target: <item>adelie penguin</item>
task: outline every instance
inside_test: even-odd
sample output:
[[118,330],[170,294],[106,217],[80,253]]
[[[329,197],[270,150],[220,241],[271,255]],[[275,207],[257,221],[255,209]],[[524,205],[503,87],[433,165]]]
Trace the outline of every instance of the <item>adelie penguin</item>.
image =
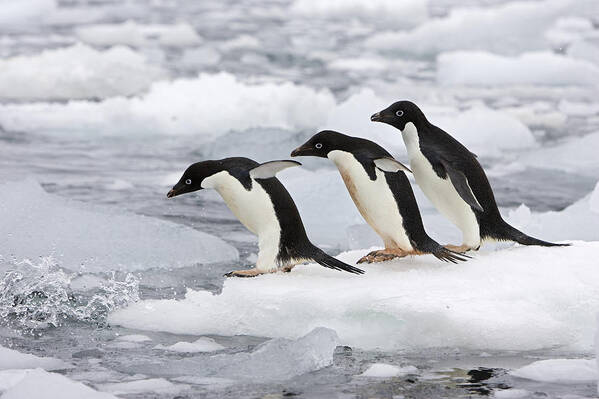
[[465,258],[445,248],[429,237],[425,231],[417,203],[409,182],[404,172],[410,170],[395,159],[385,150],[375,143],[365,139],[349,136],[333,131],[323,131],[316,134],[304,144],[293,151],[290,156],[312,156],[328,158],[335,163],[356,206],[363,217],[382,239],[385,247],[383,250],[374,251],[363,257],[357,262],[379,262],[410,255],[432,254],[443,261],[457,262]]
[[235,157],[218,160],[211,160],[195,163],[188,167],[179,181],[167,194],[167,198],[208,188],[214,188],[221,196],[227,205],[244,226],[257,235],[259,240],[259,251],[255,269],[232,271],[225,276],[251,277],[280,270],[289,271],[297,264],[314,261],[325,267],[362,275],[363,270],[346,264],[328,255],[310,242],[306,234],[301,218],[294,202],[287,190],[274,175],[281,170],[302,164],[292,161],[273,161],[260,164],[248,158]]
[[428,198],[438,210],[461,230],[463,235],[463,242],[461,246],[449,245],[445,247],[457,252],[462,252],[478,249],[484,240],[514,241],[524,245],[555,246],[565,246],[570,244],[557,244],[544,241],[531,237],[511,226],[500,215],[491,187],[484,171],[474,154],[446,132],[429,122],[418,106],[409,101],[400,101],[371,116],[371,121],[386,123],[400,130],[407,149],[411,169],[417,183]]

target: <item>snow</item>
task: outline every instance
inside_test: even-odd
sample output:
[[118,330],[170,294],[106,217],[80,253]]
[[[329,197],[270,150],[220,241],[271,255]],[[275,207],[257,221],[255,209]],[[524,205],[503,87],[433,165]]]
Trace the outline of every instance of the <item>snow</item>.
[[325,120],[328,113],[335,105],[335,99],[329,90],[315,90],[306,86],[289,83],[251,83],[238,80],[235,76],[224,72],[216,74],[200,74],[197,78],[179,79],[154,83],[147,94],[134,98],[115,97],[100,102],[82,101],[72,101],[66,104],[42,103],[0,105],[0,124],[7,131],[28,131],[61,135],[80,134],[84,130],[87,135],[98,134],[117,136],[128,136],[136,134],[202,135],[205,140],[212,139],[232,130],[243,130],[255,127],[274,127],[297,130],[313,128]]
[[178,342],[172,345],[168,346],[161,345],[157,345],[154,349],[159,349],[176,352],[185,353],[210,352],[221,350],[225,348],[212,339],[207,337],[202,337],[197,340],[193,342]]
[[0,254],[21,259],[52,255],[66,269],[93,272],[116,270],[130,271],[161,267],[169,268],[198,264],[238,260],[238,254],[235,248],[216,237],[184,226],[152,218],[131,214],[112,208],[81,203],[47,193],[33,180],[0,184],[0,235],[5,238],[0,241]]
[[137,334],[130,334],[132,335],[127,335],[118,337],[118,340],[128,342],[138,343],[152,341],[150,340],[152,339],[145,335]]
[[400,367],[388,364],[380,363],[376,363],[371,365],[368,369],[364,371],[361,375],[365,377],[384,378],[401,377],[410,374],[418,374],[418,369],[413,366],[408,366]]
[[599,207],[597,203],[599,196],[599,181],[593,192],[561,211],[554,211],[539,213],[532,213],[526,205],[522,205],[518,208],[509,212],[507,219],[509,223],[533,236],[542,237],[547,240],[559,241],[560,240],[580,240],[595,241],[599,240]]
[[404,0],[400,1],[390,0],[330,0],[326,1],[312,0],[295,0],[290,11],[308,17],[320,17],[345,20],[352,19],[376,21],[377,26],[381,24],[395,27],[399,25],[405,29],[420,24],[428,18],[428,0]]
[[[103,98],[118,95],[129,95],[137,93],[147,88],[155,80],[166,77],[166,73],[160,68],[148,64],[143,56],[126,47],[118,46],[103,51],[94,49],[84,44],[76,44],[69,47],[45,50],[38,54],[9,57],[0,60],[0,97],[7,99],[76,99]],[[35,75],[35,81],[30,80]]]
[[196,45],[202,42],[202,38],[200,37],[192,26],[186,23],[179,23],[171,25],[155,24],[145,25],[130,20],[119,24],[102,24],[90,25],[79,27],[75,30],[75,34],[84,42],[101,46],[110,46],[119,44],[140,47],[156,44],[161,46],[174,47],[186,47]]
[[[281,381],[329,366],[333,363],[333,354],[338,342],[338,338],[335,332],[326,328],[315,328],[307,334],[296,339],[277,338],[260,344],[252,352],[226,353],[209,356],[204,355],[169,361],[137,367],[138,371],[147,374],[160,373],[169,376],[213,377],[240,382],[259,382]],[[279,313],[271,309],[272,313]]]
[[[182,300],[145,300],[111,313],[108,318],[111,323],[137,329],[199,335],[211,334],[222,335],[248,334],[258,336],[296,338],[316,327],[326,327],[336,330],[341,344],[364,349],[380,349],[384,350],[456,347],[478,350],[533,350],[557,347],[575,352],[587,352],[591,349],[596,321],[588,310],[599,307],[599,270],[591,260],[599,248],[599,242],[574,242],[571,247],[548,248],[515,246],[495,251],[482,250],[473,254],[473,259],[456,265],[443,263],[428,255],[365,266],[366,275],[358,276],[333,271],[315,265],[297,266],[289,273],[270,274],[251,279],[226,279],[221,295],[189,289]],[[352,265],[370,249],[342,253],[338,258]]]
[[583,15],[593,8],[593,0],[546,0],[542,1],[515,1],[488,7],[473,7],[452,9],[446,17],[435,18],[423,23],[411,31],[390,31],[371,35],[364,44],[369,48],[374,48],[386,51],[392,50],[404,54],[408,53],[419,56],[432,56],[443,51],[462,50],[483,50],[512,55],[524,51],[546,49],[549,44],[543,33],[550,28],[559,17]]
[[83,398],[90,399],[117,399],[112,395],[107,393],[99,392],[81,383],[73,381],[66,377],[59,374],[47,372],[41,369],[27,369],[23,370],[8,370],[0,371],[0,393],[3,399],[79,399]]
[[179,384],[174,384],[163,378],[153,378],[147,379],[115,383],[103,384],[98,386],[101,391],[109,392],[118,395],[127,395],[147,392],[167,394],[176,394],[187,388],[187,385]]
[[30,354],[22,353],[15,350],[0,346],[0,370],[17,369],[22,369],[41,368],[47,370],[62,370],[72,368],[71,365],[59,359],[48,357],[40,357]]
[[437,60],[437,81],[444,85],[464,85],[487,86],[516,85],[548,85],[552,86],[569,85],[597,85],[599,81],[599,67],[588,61],[575,59],[549,52],[531,52],[512,57],[503,56],[483,51],[457,51],[440,54]]
[[510,372],[512,376],[538,381],[565,384],[594,383],[599,379],[599,375],[596,359],[549,359],[534,362],[530,364]]

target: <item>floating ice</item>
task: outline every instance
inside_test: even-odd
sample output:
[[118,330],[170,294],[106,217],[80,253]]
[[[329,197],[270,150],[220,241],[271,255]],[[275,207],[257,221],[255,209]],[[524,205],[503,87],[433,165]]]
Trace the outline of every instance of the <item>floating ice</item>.
[[148,392],[167,394],[176,394],[188,387],[187,385],[179,384],[174,384],[163,378],[151,378],[153,379],[148,379],[106,384],[102,384],[97,387],[102,391],[109,392],[119,395],[124,395]]
[[[357,276],[336,272],[314,265],[298,266],[289,273],[270,274],[251,279],[227,279],[219,296],[209,292],[189,290],[184,300],[146,300],[114,312],[108,317],[111,323],[139,329],[201,335],[209,334],[226,335],[246,334],[260,336],[296,338],[319,326],[333,328],[339,335],[340,343],[366,349],[380,348],[384,350],[459,347],[480,350],[529,350],[558,347],[566,350],[588,352],[592,347],[596,321],[589,310],[599,307],[599,269],[593,259],[599,247],[599,242],[574,242],[571,247],[550,248],[517,246],[497,251],[474,253],[471,260],[456,265],[440,262],[430,255],[365,266],[366,275]],[[339,259],[352,264],[369,250],[361,250],[340,254]]]
[[345,20],[352,19],[370,20],[375,21],[377,25],[383,24],[392,27],[402,26],[404,29],[418,25],[427,19],[428,15],[428,0],[405,0],[401,1],[389,0],[330,0],[326,1],[310,0],[295,0],[292,6],[292,12],[311,17],[322,17]]
[[502,399],[515,399],[529,397],[531,394],[531,392],[523,389],[517,389],[511,388],[509,389],[495,390],[493,394],[495,398]]
[[0,370],[15,369],[22,369],[41,368],[47,370],[62,370],[72,368],[73,366],[59,359],[48,357],[40,357],[30,354],[22,353],[15,350],[0,346]]
[[[197,356],[169,362],[162,362],[148,365],[136,366],[136,370],[145,374],[156,374],[172,376],[214,377],[239,381],[275,381],[286,380],[296,376],[324,368],[332,364],[334,351],[339,342],[335,331],[325,328],[315,328],[306,335],[294,340],[278,338],[266,342],[258,346],[252,352],[242,352],[231,354],[220,354],[209,356]],[[279,312],[279,323],[281,321]]]
[[[166,77],[166,73],[162,69],[147,64],[143,56],[128,48],[119,46],[102,51],[96,50],[81,43],[65,48],[46,50],[39,54],[0,59],[0,97],[7,99],[70,99],[101,98],[119,95],[131,95],[145,89],[155,80]],[[35,82],[31,81],[31,76],[35,76]]]
[[199,44],[202,40],[193,27],[186,23],[179,23],[172,25],[153,24],[149,25],[140,24],[133,21],[128,21],[118,24],[105,24],[89,25],[80,27],[75,30],[76,35],[83,41],[94,45],[105,46],[120,44],[138,47],[147,46],[153,44],[164,46],[177,47],[186,47]]
[[134,134],[202,135],[206,141],[212,139],[232,130],[243,130],[254,127],[277,127],[285,129],[303,129],[314,128],[325,120],[328,113],[335,105],[335,99],[327,89],[318,91],[308,87],[289,83],[246,83],[227,73],[200,74],[198,78],[155,83],[145,96],[132,98],[116,97],[99,102],[73,101],[66,104],[39,103],[18,105],[0,105],[0,125],[6,130],[60,134],[79,134],[84,131],[88,134],[127,136]]
[[62,267],[72,270],[84,270],[90,272],[117,270],[139,270],[158,267],[171,268],[192,265],[196,263],[209,263],[235,260],[239,257],[235,248],[216,237],[184,226],[148,217],[119,212],[107,207],[101,207],[70,200],[46,193],[38,184],[30,180],[0,184],[0,236],[5,237],[0,242],[0,254],[8,257],[36,259],[41,256],[53,255]]
[[516,57],[506,57],[482,51],[457,51],[448,53],[441,53],[437,59],[437,81],[444,85],[465,85],[488,86],[515,85],[595,85],[599,80],[599,67],[588,61],[575,59],[548,52],[537,52],[525,53]]
[[534,362],[530,364],[510,372],[511,375],[518,377],[537,381],[567,384],[571,383],[574,384],[579,383],[596,382],[599,378],[597,363],[595,359],[548,359]]
[[152,339],[145,335],[137,334],[133,334],[129,335],[123,336],[118,337],[118,340],[128,342],[138,343],[152,341],[150,340]]
[[413,366],[408,366],[400,367],[388,364],[380,363],[374,363],[360,375],[366,377],[384,378],[399,377],[404,376],[410,374],[418,374],[418,369]]
[[212,339],[207,337],[202,337],[197,340],[193,342],[178,342],[170,346],[158,345],[155,348],[169,351],[185,353],[210,352],[221,350],[225,348]]
[[557,212],[553,211],[540,213],[532,213],[528,207],[522,205],[515,210],[510,211],[507,219],[510,223],[531,235],[543,238],[547,240],[576,240],[599,241],[599,206],[598,202],[599,194],[599,182],[593,192],[568,207],[562,211]]
[[538,2],[516,1],[489,7],[454,9],[445,17],[430,20],[408,32],[387,32],[371,35],[365,44],[370,48],[376,48],[387,51],[391,50],[423,56],[433,55],[443,51],[460,50],[483,50],[512,55],[529,50],[545,49],[549,44],[543,34],[560,17],[576,15],[587,15],[594,7],[593,0],[547,0]]
[[56,399],[117,399],[112,395],[107,393],[99,392],[81,383],[73,381],[66,377],[59,374],[47,372],[41,369],[29,369],[25,370],[10,370],[0,371],[0,393],[3,399],[31,399],[35,398]]

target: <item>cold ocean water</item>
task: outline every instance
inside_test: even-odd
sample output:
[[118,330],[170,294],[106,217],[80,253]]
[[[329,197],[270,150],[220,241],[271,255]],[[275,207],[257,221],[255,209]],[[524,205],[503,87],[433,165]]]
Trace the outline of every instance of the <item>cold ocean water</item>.
[[[594,343],[599,302],[599,4],[594,0],[499,1],[495,0],[381,0],[107,1],[5,0],[0,3],[0,394],[10,398],[57,397],[190,398],[194,397],[405,398],[477,397],[527,398],[594,397],[598,393]],[[365,266],[366,276],[352,276],[309,265],[296,267],[291,273],[225,281],[223,273],[254,265],[258,245],[212,190],[166,200],[166,193],[189,164],[206,159],[243,155],[261,161],[288,158],[290,151],[320,129],[328,128],[376,140],[402,161],[408,161],[399,132],[368,117],[398,99],[411,99],[420,105],[428,117],[474,151],[486,169],[504,215],[511,223],[542,239],[574,242],[570,248],[529,248],[490,243],[463,265],[447,265],[428,256]],[[313,242],[351,263],[380,243],[356,211],[333,164],[324,159],[299,159],[305,166],[282,172],[280,177],[294,197]],[[459,244],[460,233],[438,214],[414,184],[428,232],[440,242]]]

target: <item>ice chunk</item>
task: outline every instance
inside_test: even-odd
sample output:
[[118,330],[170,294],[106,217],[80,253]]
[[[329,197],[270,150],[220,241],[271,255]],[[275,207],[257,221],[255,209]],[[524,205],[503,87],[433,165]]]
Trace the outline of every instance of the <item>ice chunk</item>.
[[163,378],[151,378],[153,379],[148,379],[106,384],[102,384],[97,387],[102,391],[109,392],[119,395],[125,395],[148,392],[167,394],[176,394],[185,389],[189,386],[182,384],[174,384]]
[[198,78],[155,83],[145,96],[131,98],[115,97],[101,102],[81,101],[72,101],[66,104],[45,103],[0,105],[0,125],[6,130],[61,134],[79,134],[84,131],[88,134],[127,136],[134,134],[198,135],[207,141],[232,130],[243,130],[254,127],[277,127],[285,129],[313,129],[325,121],[328,113],[335,105],[335,99],[329,90],[318,90],[291,83],[246,83],[227,73],[200,74]]
[[384,378],[399,377],[404,376],[410,374],[418,374],[418,369],[413,366],[408,366],[400,367],[388,364],[382,363],[375,363],[362,373],[361,376],[368,377]]
[[40,357],[30,354],[22,353],[15,350],[0,346],[0,370],[15,369],[19,369],[42,368],[46,370],[62,370],[72,368],[71,365],[59,359],[48,357]]
[[597,363],[595,359],[548,359],[534,362],[530,364],[510,372],[510,374],[517,377],[539,381],[566,384],[570,383],[574,384],[578,383],[595,382],[599,379],[599,373],[597,367]]
[[81,383],[73,381],[66,377],[59,374],[47,372],[41,369],[29,369],[27,370],[10,370],[0,371],[0,394],[2,394],[2,399],[31,399],[35,398],[54,399],[116,399],[116,397],[110,394],[97,391]]
[[525,398],[530,396],[532,392],[522,389],[517,389],[511,388],[509,389],[495,390],[494,393],[494,397],[500,399],[510,399]]
[[127,335],[118,337],[118,340],[128,342],[138,343],[152,341],[150,340],[152,339],[145,335],[137,334],[133,334],[131,335]]
[[116,270],[137,270],[161,267],[178,267],[192,265],[196,263],[209,263],[235,260],[239,257],[235,248],[216,237],[190,228],[157,219],[121,212],[111,208],[77,202],[46,193],[35,181],[25,181],[0,184],[0,236],[5,237],[0,242],[0,254],[21,259],[26,258],[35,259],[41,256],[53,255],[65,269],[93,272]]
[[281,338],[277,338],[266,342],[258,346],[252,352],[242,352],[231,354],[219,354],[207,357],[201,356],[182,359],[165,363],[137,366],[138,371],[149,375],[156,374],[178,376],[214,377],[242,381],[275,381],[286,380],[296,376],[317,370],[332,364],[334,351],[339,342],[335,331],[325,328],[316,328],[306,335],[294,340]]
[[75,31],[80,40],[94,45],[107,46],[119,44],[141,47],[155,44],[163,46],[180,47],[186,47],[199,44],[202,40],[193,27],[186,23],[179,23],[171,25],[152,24],[148,25],[140,24],[130,20],[119,24],[101,24],[78,27]]
[[178,342],[170,346],[158,345],[154,349],[161,349],[169,351],[187,353],[207,352],[211,352],[221,350],[225,348],[212,339],[207,337],[202,337],[197,340],[193,342]]
[[334,19],[341,19],[345,21],[349,19],[371,20],[378,25],[381,24],[394,27],[399,26],[406,28],[416,26],[428,18],[428,0],[405,0],[401,1],[389,0],[330,0],[326,1],[310,0],[295,0],[291,8],[292,12],[311,17],[324,17]]
[[458,51],[440,54],[437,60],[437,81],[444,85],[465,85],[488,86],[513,85],[592,85],[599,82],[599,67],[588,61],[573,59],[565,56],[547,52],[535,52],[525,53],[515,57],[507,57],[483,51]]
[[[131,95],[145,89],[155,80],[167,77],[161,68],[147,64],[143,56],[128,48],[119,46],[102,51],[96,50],[81,43],[69,47],[45,50],[39,54],[0,59],[0,97],[7,99],[70,99],[103,98],[118,95]],[[35,83],[30,82],[32,75],[36,77]]]
[[[219,296],[206,291],[189,290],[184,300],[146,300],[109,314],[110,323],[146,330],[199,335],[211,334],[222,335],[248,334],[258,336],[296,338],[319,326],[334,329],[339,335],[341,344],[367,349],[415,349],[441,347],[458,347],[480,350],[529,350],[558,347],[564,350],[587,352],[592,348],[596,322],[589,310],[599,306],[599,268],[591,261],[599,247],[599,242],[573,242],[573,246],[554,248],[517,246],[497,251],[479,251],[467,262],[449,266],[429,255],[403,259],[365,266],[366,275],[358,276],[329,270],[316,265],[296,266],[291,272],[265,275],[252,279],[227,279]],[[353,265],[368,249],[340,254],[338,258]],[[286,315],[285,322],[281,324],[280,314]]]
[[599,213],[596,209],[599,196],[599,182],[593,192],[561,211],[554,211],[539,213],[534,213],[530,212],[529,208],[523,205],[516,209],[509,212],[507,220],[516,227],[521,229],[528,234],[535,236],[542,237],[547,240],[587,240],[591,241],[599,240]]
[[443,51],[460,50],[483,50],[512,55],[529,50],[545,49],[548,44],[543,34],[560,17],[586,15],[594,8],[593,0],[547,0],[538,2],[522,1],[515,1],[488,7],[453,8],[446,17],[432,19],[407,32],[387,32],[371,35],[366,42],[366,46],[387,51],[391,50],[423,56],[434,55]]

